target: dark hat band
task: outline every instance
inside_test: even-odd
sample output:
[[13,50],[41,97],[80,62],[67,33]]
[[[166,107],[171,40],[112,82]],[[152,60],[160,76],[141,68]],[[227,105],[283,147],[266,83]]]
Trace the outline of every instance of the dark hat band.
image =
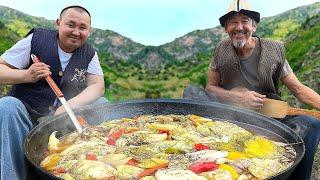
[[241,13],[253,19],[258,23],[260,22],[260,13],[257,13],[259,12],[248,10],[242,9],[239,11],[231,11],[224,15],[219,18],[220,23],[222,27],[224,27],[227,20],[233,16],[238,13]]

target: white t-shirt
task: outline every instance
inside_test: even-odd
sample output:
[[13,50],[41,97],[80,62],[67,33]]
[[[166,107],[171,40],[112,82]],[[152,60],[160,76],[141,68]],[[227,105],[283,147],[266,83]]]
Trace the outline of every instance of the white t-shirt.
[[[23,69],[26,68],[29,64],[30,55],[31,47],[31,42],[33,34],[30,34],[25,38],[19,41],[13,46],[2,54],[1,57],[2,58],[9,64],[19,69]],[[96,51],[95,54],[88,66],[87,73],[103,76],[103,72],[99,62],[99,61],[97,53]],[[69,60],[72,55],[72,53],[67,53],[62,50],[59,46],[59,43],[58,46],[58,52],[63,72],[69,62]]]

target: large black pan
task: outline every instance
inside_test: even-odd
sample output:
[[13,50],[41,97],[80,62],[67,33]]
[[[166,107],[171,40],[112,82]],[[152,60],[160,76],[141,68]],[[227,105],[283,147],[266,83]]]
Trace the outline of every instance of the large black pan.
[[[297,156],[293,166],[286,171],[274,177],[273,179],[287,179],[304,155],[305,148],[302,139],[293,131],[290,128],[283,124],[274,120],[250,111],[218,103],[200,102],[196,102],[189,100],[140,100],[142,101],[137,101],[103,104],[96,106],[90,106],[77,110],[76,114],[83,115],[90,125],[96,125],[104,121],[125,117],[131,117],[139,115],[148,114],[158,115],[161,114],[181,114],[185,115],[190,114],[194,114],[210,118],[215,118],[229,120],[250,131],[258,134],[266,136],[274,140],[290,143],[293,143],[297,154]],[[53,131],[59,131],[58,137],[76,130],[67,115],[61,115],[48,120],[38,125],[30,132],[25,141],[25,154],[32,167],[36,170],[37,174],[43,179],[56,179],[56,177],[48,173],[39,166],[40,162],[44,156],[44,152],[47,147],[48,137]]]

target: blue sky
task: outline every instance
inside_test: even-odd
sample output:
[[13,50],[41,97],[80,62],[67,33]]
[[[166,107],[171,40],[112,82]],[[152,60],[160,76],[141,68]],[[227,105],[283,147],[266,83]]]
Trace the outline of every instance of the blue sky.
[[[147,45],[160,45],[174,40],[174,39],[194,30],[212,28],[219,24],[218,18],[225,13],[232,0],[50,0],[1,0],[0,5],[7,6],[21,11],[27,14],[53,20],[57,18],[62,8],[68,5],[78,4],[87,8],[90,12],[92,16],[92,26],[96,28],[107,29],[117,32],[137,42]],[[318,0],[248,0],[254,10],[260,12],[262,17],[269,17],[297,7],[320,1]]]

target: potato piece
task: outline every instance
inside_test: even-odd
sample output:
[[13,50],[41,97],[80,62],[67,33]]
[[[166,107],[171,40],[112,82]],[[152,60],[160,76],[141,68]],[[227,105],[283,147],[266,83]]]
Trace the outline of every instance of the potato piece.
[[117,172],[116,179],[132,179],[137,178],[139,174],[144,170],[142,169],[134,166],[128,165],[118,165],[117,167],[116,165]]
[[70,174],[76,179],[106,179],[115,176],[117,172],[116,171],[114,168],[107,164],[103,162],[87,160],[79,160],[70,170]]
[[57,131],[55,131],[49,136],[48,149],[49,151],[53,151],[58,149],[58,144],[60,143],[59,139],[56,138],[56,135]]

